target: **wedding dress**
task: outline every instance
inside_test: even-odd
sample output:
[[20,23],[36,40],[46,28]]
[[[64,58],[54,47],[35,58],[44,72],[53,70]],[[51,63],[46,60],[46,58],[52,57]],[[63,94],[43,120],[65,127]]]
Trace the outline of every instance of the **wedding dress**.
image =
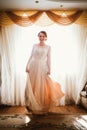
[[49,109],[51,105],[56,105],[64,95],[64,93],[62,92],[60,84],[52,80],[48,74],[47,73],[49,68],[50,56],[50,46],[48,45],[41,46],[37,44],[35,44],[33,48],[32,55],[32,57],[28,65],[29,67],[29,73],[27,75],[26,87],[25,94],[26,106],[28,106],[33,112],[38,113],[43,113],[49,111]]

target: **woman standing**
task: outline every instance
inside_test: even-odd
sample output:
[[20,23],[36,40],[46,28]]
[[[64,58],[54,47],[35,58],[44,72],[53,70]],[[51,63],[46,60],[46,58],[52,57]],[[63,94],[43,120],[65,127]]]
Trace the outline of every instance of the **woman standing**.
[[26,105],[29,109],[31,109],[34,114],[43,114],[48,112],[51,105],[56,105],[64,95],[64,94],[61,89],[60,85],[56,82],[55,82],[49,77],[51,69],[50,67],[51,65],[51,57],[50,59],[51,48],[48,44],[47,46],[45,42],[47,39],[47,33],[44,31],[40,31],[38,34],[39,42],[33,46],[32,52],[27,64],[26,68],[27,76],[26,89],[25,93]]

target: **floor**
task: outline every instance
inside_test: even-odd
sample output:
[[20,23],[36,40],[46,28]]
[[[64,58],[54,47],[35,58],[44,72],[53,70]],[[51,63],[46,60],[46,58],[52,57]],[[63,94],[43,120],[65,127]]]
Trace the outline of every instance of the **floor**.
[[36,116],[38,115],[33,115],[31,112],[26,109],[26,107],[16,106],[10,107],[12,106],[0,106],[0,130],[50,130],[48,129],[53,130],[87,130],[87,110],[80,106],[71,105],[67,105],[67,106],[56,107],[52,107],[47,115],[42,115]]
[[[69,114],[87,114],[87,110],[83,108],[84,107],[77,105],[79,106],[75,105],[68,105],[64,106],[54,107],[50,108],[49,112],[57,114],[66,114],[64,115]],[[4,115],[19,114],[30,114],[32,113],[28,111],[25,106],[9,106],[1,105],[0,108],[0,115]]]

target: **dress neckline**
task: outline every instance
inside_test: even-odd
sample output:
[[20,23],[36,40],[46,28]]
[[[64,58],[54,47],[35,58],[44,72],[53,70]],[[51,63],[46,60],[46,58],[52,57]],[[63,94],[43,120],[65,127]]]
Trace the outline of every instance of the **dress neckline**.
[[43,47],[41,48],[48,46],[46,44],[44,45],[35,44],[39,47]]

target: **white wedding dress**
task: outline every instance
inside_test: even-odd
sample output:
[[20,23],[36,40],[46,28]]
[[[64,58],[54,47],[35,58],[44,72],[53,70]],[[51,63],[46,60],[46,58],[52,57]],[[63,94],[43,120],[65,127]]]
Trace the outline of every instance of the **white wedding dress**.
[[29,63],[28,65],[29,69],[29,73],[27,75],[26,89],[25,94],[25,98],[26,106],[30,107],[28,108],[30,109],[34,112],[40,114],[38,113],[43,113],[49,111],[50,106],[52,105],[56,105],[60,100],[64,95],[64,93],[62,91],[59,83],[53,81],[47,74],[49,68],[50,60],[50,46],[47,45],[41,46],[37,44],[35,44],[33,48],[32,54],[32,58],[31,58]]

